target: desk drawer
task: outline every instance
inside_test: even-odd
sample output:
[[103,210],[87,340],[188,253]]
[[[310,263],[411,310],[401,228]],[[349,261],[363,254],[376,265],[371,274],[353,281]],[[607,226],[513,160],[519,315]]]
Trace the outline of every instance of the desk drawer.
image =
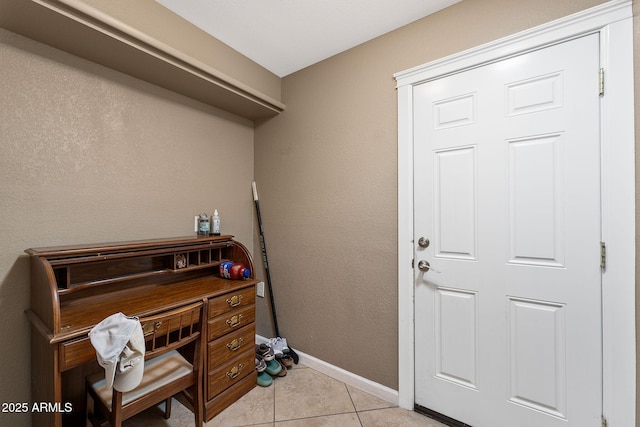
[[237,383],[249,375],[256,375],[255,364],[255,348],[243,353],[231,361],[215,370],[209,371],[208,375],[207,400],[210,400],[220,393]]
[[215,396],[215,399],[211,399],[205,402],[205,419],[207,422],[237,401],[240,398],[251,390],[257,385],[256,374],[249,375],[235,383],[235,384],[219,394]]
[[210,300],[208,306],[208,314],[209,318],[215,317],[227,312],[254,304],[255,302],[255,286],[250,286],[250,287],[238,290]]
[[223,336],[208,344],[208,364],[209,370],[213,370],[238,354],[242,353],[251,349],[255,349],[255,322],[238,330]]
[[250,305],[224,314],[208,320],[207,330],[208,336],[207,341],[210,341],[230,332],[241,329],[242,327],[255,322],[255,305]]
[[96,360],[96,354],[94,349],[88,336],[87,337],[79,338],[71,341],[65,342],[59,344],[60,370],[63,371],[80,365],[93,360]]

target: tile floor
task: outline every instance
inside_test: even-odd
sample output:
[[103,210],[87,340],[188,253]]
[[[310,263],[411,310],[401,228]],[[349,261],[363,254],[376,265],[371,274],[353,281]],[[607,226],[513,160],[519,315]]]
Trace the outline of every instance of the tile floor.
[[[248,426],[273,427],[392,427],[396,426],[447,427],[441,423],[411,411],[404,410],[351,386],[345,384],[305,366],[300,364],[290,369],[285,377],[277,378],[270,387],[255,387],[252,391],[207,423],[205,427],[243,427]],[[193,426],[193,414],[174,400],[171,419],[164,420],[158,408],[153,408],[125,422],[124,427],[180,427]]]

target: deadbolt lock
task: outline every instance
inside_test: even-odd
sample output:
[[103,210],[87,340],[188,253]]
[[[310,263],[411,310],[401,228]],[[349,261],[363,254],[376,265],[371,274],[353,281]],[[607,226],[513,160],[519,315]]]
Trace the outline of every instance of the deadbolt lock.
[[418,241],[418,245],[422,248],[426,248],[429,247],[430,243],[429,239],[428,239],[424,237],[420,237]]

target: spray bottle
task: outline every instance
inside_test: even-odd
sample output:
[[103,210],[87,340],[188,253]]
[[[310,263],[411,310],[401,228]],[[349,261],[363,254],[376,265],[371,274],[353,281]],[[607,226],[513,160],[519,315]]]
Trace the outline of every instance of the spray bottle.
[[220,218],[217,209],[216,209],[212,217],[212,224],[211,231],[214,236],[219,236],[220,234]]

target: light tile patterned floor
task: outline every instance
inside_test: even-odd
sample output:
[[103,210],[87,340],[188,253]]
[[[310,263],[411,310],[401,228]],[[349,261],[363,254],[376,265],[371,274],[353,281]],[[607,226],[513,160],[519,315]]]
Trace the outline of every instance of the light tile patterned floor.
[[[206,427],[243,427],[247,426],[270,427],[396,427],[446,427],[445,425],[414,412],[401,409],[356,388],[338,381],[303,365],[295,365],[285,377],[277,378],[270,387],[257,387],[213,419],[206,423]],[[193,426],[193,414],[174,400],[171,419],[164,420],[159,409],[153,408],[125,422],[126,427],[182,427]]]

